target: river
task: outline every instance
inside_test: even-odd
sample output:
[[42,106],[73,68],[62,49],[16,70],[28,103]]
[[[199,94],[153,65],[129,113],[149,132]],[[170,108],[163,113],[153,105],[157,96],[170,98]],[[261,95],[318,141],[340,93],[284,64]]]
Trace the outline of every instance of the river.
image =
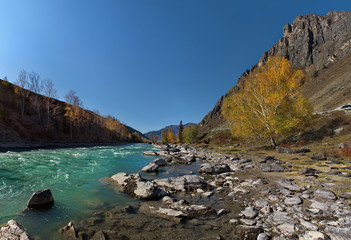
[[[43,239],[51,239],[58,234],[58,229],[64,226],[70,221],[79,220],[100,208],[124,206],[138,201],[116,190],[104,179],[118,172],[138,172],[155,158],[141,155],[145,151],[152,150],[152,146],[145,144],[126,144],[128,145],[78,148],[44,149],[25,151],[0,153],[0,224],[12,219],[18,221],[33,237]],[[54,207],[48,210],[34,211],[26,210],[26,204],[33,192],[50,188],[55,201]]]

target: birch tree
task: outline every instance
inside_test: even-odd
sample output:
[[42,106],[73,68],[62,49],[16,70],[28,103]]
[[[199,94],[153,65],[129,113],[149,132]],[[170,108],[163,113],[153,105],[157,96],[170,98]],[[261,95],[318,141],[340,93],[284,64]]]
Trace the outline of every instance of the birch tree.
[[276,147],[276,137],[280,135],[285,135],[304,126],[311,121],[312,115],[312,107],[303,96],[301,92],[302,84],[306,78],[305,74],[300,70],[296,70],[291,67],[289,61],[282,57],[270,57],[266,63],[247,77],[243,88],[229,97],[224,101],[222,113],[229,124],[232,132],[234,136],[247,138],[256,136],[269,138],[273,147]]

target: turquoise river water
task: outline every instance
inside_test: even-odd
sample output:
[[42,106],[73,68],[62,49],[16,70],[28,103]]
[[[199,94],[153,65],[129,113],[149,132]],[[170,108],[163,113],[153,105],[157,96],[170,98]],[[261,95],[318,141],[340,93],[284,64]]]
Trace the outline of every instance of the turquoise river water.
[[[145,144],[128,144],[129,145],[95,147],[51,149],[0,153],[0,224],[5,223],[11,219],[18,221],[33,236],[42,239],[50,239],[52,235],[58,233],[58,229],[75,219],[81,219],[100,208],[123,206],[139,201],[115,190],[104,178],[120,172],[138,172],[154,158],[141,155],[143,151],[151,150],[152,146]],[[48,210],[34,211],[25,210],[26,204],[33,192],[50,188],[55,200],[54,207]]]

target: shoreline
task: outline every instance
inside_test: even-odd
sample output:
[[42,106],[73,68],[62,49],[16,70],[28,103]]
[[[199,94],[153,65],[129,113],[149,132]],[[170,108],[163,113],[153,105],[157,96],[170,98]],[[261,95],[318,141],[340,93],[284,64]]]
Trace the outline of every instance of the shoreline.
[[[144,171],[140,178],[140,171],[134,174],[118,173],[113,176],[106,176],[111,187],[116,186],[120,191],[139,199],[137,204],[129,203],[125,206],[98,209],[85,219],[81,219],[60,228],[61,239],[94,239],[101,235],[110,238],[117,236],[121,239],[207,239],[259,239],[281,240],[286,239],[326,239],[343,236],[351,237],[350,201],[351,197],[340,194],[334,181],[325,179],[317,172],[311,173],[311,165],[298,176],[287,159],[296,163],[303,158],[318,165],[324,164],[334,169],[334,165],[330,164],[336,160],[329,157],[308,153],[283,154],[271,151],[217,153],[212,151],[183,146],[165,146],[159,150],[167,153],[162,162],[157,158],[148,165],[150,171]],[[347,160],[339,165],[340,170],[351,161]],[[160,170],[151,167],[156,164]],[[298,181],[298,177],[302,177],[302,181]],[[141,189],[134,189],[140,185]],[[149,195],[143,194],[150,191]]]

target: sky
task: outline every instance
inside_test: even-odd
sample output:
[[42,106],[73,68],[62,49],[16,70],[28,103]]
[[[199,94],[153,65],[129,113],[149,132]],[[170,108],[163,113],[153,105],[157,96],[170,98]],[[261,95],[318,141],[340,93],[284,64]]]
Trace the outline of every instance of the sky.
[[21,70],[38,72],[42,78],[50,78],[54,83],[61,101],[72,88],[81,99],[85,108],[93,110],[97,109],[103,115],[112,115],[124,123],[142,132],[160,129],[168,125],[191,122],[198,123],[211,110],[222,95],[235,85],[238,77],[258,61],[261,55],[282,37],[284,24],[290,23],[300,14],[313,14],[323,15],[332,10],[351,11],[351,0],[298,0],[292,1],[270,0],[239,1],[229,0],[66,0],[14,0],[8,1],[0,0],[0,78],[6,76],[10,82],[15,82]]

